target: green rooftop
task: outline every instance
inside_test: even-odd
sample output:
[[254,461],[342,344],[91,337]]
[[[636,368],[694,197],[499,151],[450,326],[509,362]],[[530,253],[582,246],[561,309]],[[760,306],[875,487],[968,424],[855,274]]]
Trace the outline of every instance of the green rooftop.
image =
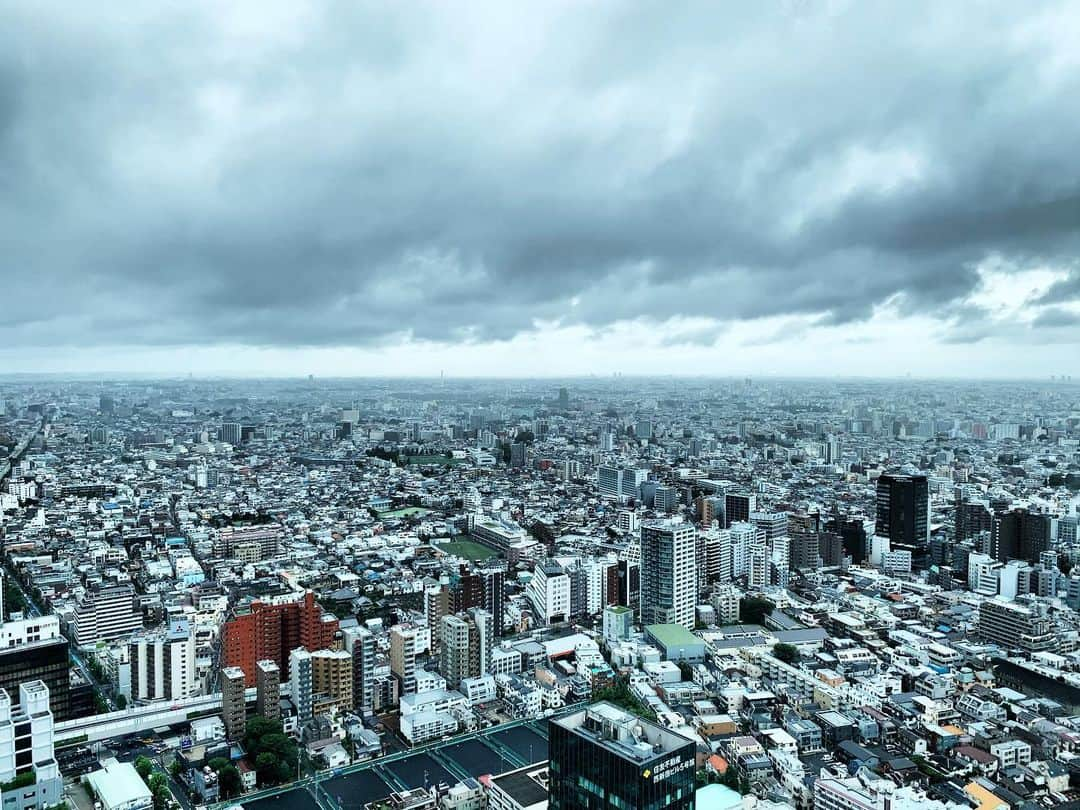
[[644,627],[646,634],[667,650],[698,645],[704,645],[704,641],[682,626],[677,624],[655,624]]

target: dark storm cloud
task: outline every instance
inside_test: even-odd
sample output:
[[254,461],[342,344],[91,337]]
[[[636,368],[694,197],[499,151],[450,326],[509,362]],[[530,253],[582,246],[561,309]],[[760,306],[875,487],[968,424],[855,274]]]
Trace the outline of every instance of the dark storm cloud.
[[1047,292],[1039,298],[1040,303],[1050,304],[1073,300],[1080,300],[1080,270],[1074,268],[1067,277],[1053,284]]
[[[1080,120],[1074,112],[1080,77],[1074,46],[1078,24],[1066,5],[987,4],[975,10],[937,3],[889,8],[853,3],[689,4],[325,4],[307,7],[260,4],[110,4],[104,9],[68,3],[5,4],[0,35],[0,227],[7,303],[0,307],[0,335],[8,345],[83,344],[377,345],[406,337],[452,341],[505,339],[544,322],[580,323],[600,329],[622,320],[716,319],[667,336],[670,345],[714,342],[726,322],[785,314],[809,315],[825,326],[865,319],[887,301],[904,313],[952,313],[953,341],[975,340],[983,326],[958,316],[979,280],[978,263],[1070,265],[1080,242]],[[1075,294],[1075,274],[1047,304]]]
[[1072,327],[1080,325],[1080,313],[1073,311],[1056,308],[1050,308],[1042,312],[1034,321],[1034,325],[1038,327]]

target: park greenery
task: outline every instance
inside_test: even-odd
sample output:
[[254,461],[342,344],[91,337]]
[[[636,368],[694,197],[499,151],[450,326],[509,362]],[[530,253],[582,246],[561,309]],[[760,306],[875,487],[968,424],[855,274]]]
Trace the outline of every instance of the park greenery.
[[244,740],[244,748],[254,763],[258,782],[262,786],[277,785],[292,779],[296,773],[298,758],[298,749],[296,744],[291,738],[284,734],[281,723],[256,716],[248,722]]

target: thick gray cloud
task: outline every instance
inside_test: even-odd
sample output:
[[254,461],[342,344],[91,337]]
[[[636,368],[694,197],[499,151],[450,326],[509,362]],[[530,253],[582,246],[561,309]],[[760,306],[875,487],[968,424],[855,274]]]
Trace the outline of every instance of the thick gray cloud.
[[[0,235],[4,266],[0,334],[7,345],[112,344],[376,345],[406,336],[444,341],[505,339],[549,320],[601,328],[622,320],[703,317],[723,322],[785,314],[811,315],[825,326],[865,319],[886,301],[905,312],[939,313],[955,325],[954,341],[983,334],[963,302],[979,282],[977,265],[993,255],[1018,266],[1072,267],[1080,242],[1080,212],[1078,16],[1067,4],[881,4],[776,2],[721,8],[716,3],[418,4],[271,4],[0,4]],[[1064,310],[1049,310],[1028,327],[1059,331],[1076,321]],[[708,342],[724,328],[704,326],[670,338],[672,344]],[[1075,275],[1042,303],[1059,304],[1077,289]]]

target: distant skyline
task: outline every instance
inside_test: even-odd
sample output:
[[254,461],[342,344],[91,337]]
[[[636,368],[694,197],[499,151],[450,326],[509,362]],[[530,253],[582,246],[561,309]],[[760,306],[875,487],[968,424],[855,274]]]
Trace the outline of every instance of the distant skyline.
[[596,375],[1021,378],[1080,375],[1080,120],[1080,16],[1070,2],[957,4],[779,0],[755,4],[624,2],[307,4],[280,2],[91,5],[0,2],[0,375],[23,372],[230,376],[546,377]]

